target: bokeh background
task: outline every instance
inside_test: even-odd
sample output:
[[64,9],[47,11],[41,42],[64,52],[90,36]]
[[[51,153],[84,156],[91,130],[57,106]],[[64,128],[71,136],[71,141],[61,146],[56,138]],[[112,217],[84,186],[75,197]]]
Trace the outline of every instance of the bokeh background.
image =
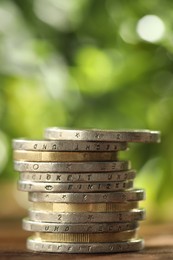
[[12,162],[11,139],[20,137],[33,138],[42,138],[44,128],[51,126],[57,126],[75,128],[89,128],[120,129],[124,128],[160,130],[162,134],[162,144],[131,144],[129,151],[122,154],[122,158],[129,158],[137,172],[136,187],[146,188],[147,199],[144,205],[147,209],[148,221],[164,221],[173,220],[173,70],[173,2],[169,0],[141,0],[137,1],[127,0],[116,1],[112,0],[24,0],[0,0],[0,7],[0,206],[0,218],[11,218],[26,215],[27,198],[26,194],[17,191],[16,186],[18,174],[14,172]]

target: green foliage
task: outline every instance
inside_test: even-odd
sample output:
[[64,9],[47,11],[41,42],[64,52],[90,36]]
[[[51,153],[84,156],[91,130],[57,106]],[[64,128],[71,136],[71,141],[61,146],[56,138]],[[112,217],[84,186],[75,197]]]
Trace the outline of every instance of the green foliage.
[[[173,151],[172,146],[173,136],[172,132],[173,126],[173,76],[172,72],[173,64],[172,21],[173,5],[171,0],[161,1],[145,1],[83,0],[12,0],[0,0],[0,15],[1,19],[0,30],[0,116],[0,179],[13,178],[12,161],[10,143],[12,138],[24,137],[29,138],[42,138],[44,128],[50,126],[61,126],[77,128],[103,128],[108,129],[131,128],[137,129],[142,128],[162,130],[162,143],[158,145],[151,145],[141,144],[131,145],[132,149],[126,154],[133,162],[139,174],[138,181],[141,187],[146,187],[149,192],[154,188],[154,194],[152,203],[159,204],[173,197]],[[161,18],[165,26],[165,33],[162,39],[154,43],[143,41],[136,32],[137,24],[142,17],[151,13]]]

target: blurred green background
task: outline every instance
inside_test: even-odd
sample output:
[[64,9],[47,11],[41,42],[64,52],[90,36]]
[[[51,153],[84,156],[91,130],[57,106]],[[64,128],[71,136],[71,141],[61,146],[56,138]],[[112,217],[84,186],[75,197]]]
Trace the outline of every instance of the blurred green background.
[[136,187],[146,188],[147,199],[144,205],[148,213],[148,221],[173,220],[173,86],[173,36],[172,32],[173,24],[173,2],[169,0],[152,0],[140,1],[124,0],[119,1],[111,0],[102,0],[98,1],[90,0],[0,0],[0,7],[0,205],[0,217],[13,217],[27,213],[22,208],[26,203],[26,198],[23,193],[16,191],[16,181],[19,175],[13,171],[12,160],[11,139],[20,137],[33,138],[42,138],[44,128],[51,126],[57,126],[75,128],[90,128],[119,129],[123,128],[160,130],[162,134],[162,144],[131,144],[129,151],[122,154],[122,158],[127,158],[132,161],[132,165],[137,171]]

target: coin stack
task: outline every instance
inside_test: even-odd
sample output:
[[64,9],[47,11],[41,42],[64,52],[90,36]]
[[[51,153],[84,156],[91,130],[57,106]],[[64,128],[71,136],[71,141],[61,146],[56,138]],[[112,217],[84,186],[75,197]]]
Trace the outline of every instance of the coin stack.
[[23,140],[19,139],[13,141],[14,155],[14,167],[16,171],[20,172],[20,178],[18,182],[18,190],[29,192],[29,200],[31,204],[29,211],[29,217],[23,220],[23,229],[34,232],[34,235],[27,240],[27,248],[34,251],[66,253],[105,253],[135,251],[141,250],[144,244],[142,239],[137,239],[138,222],[145,218],[145,210],[138,208],[138,202],[146,197],[144,190],[133,188],[133,183],[136,173],[131,167],[130,162],[118,160],[118,151],[126,150],[128,146],[128,142],[145,142],[147,143],[160,141],[160,134],[158,131],[140,130],[118,131],[95,130],[71,130],[52,127],[45,130],[45,140]]

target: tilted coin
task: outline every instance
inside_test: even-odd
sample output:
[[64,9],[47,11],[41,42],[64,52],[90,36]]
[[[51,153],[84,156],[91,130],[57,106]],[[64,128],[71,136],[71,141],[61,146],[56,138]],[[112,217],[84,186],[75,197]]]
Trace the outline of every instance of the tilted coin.
[[23,222],[23,229],[28,231],[37,232],[42,232],[63,233],[100,233],[104,232],[106,233],[111,232],[109,233],[115,232],[119,232],[129,230],[137,229],[139,226],[138,222],[120,223],[94,223],[86,224],[88,223],[81,224],[83,223],[78,224],[64,223],[55,224],[57,223],[38,222],[29,220],[30,219],[24,218],[22,224]]
[[50,152],[30,151],[20,150],[16,150],[13,152],[13,156],[14,160],[19,161],[38,162],[72,162],[91,161],[116,161],[117,159],[117,153],[115,152]]
[[113,192],[99,193],[101,192],[95,193],[47,193],[33,192],[29,192],[29,200],[33,202],[52,202],[65,203],[63,202],[72,203],[81,203],[85,204],[90,203],[106,203],[117,202],[136,201],[140,201],[145,199],[145,191],[141,189],[132,189],[134,190],[123,191]]
[[51,212],[41,211],[29,210],[29,218],[34,221],[48,222],[65,223],[63,222],[70,223],[85,223],[102,222],[100,223],[106,222],[104,223],[111,222],[124,222],[139,221],[144,219],[145,217],[145,210],[143,209],[135,209],[130,211],[114,212],[109,212],[105,213],[101,212],[100,213],[96,212],[92,213],[87,212],[77,213],[72,213],[74,212],[69,213],[65,213]]
[[125,242],[105,243],[63,243],[47,242],[41,241],[32,237],[27,240],[27,249],[38,252],[67,253],[79,253],[77,254],[84,253],[113,253],[130,252],[142,250],[144,247],[144,241],[140,239],[133,239]]
[[27,181],[46,182],[55,182],[59,183],[64,182],[104,182],[109,181],[107,182],[120,181],[125,181],[130,179],[134,179],[136,175],[136,173],[133,169],[128,171],[113,172],[95,173],[61,173],[63,174],[57,173],[53,173],[49,172],[45,173],[41,173],[37,172],[38,173],[28,172],[21,172],[20,175],[20,180]]
[[59,203],[47,203],[33,202],[31,206],[32,210],[43,211],[62,212],[107,212],[124,211],[131,210],[137,208],[138,208],[138,202],[134,201],[136,202],[117,203],[93,203],[85,204]]
[[95,183],[97,182],[89,183],[51,183],[35,182],[23,181],[19,180],[18,183],[18,189],[22,191],[33,192],[81,192],[81,193],[85,192],[89,192],[108,191],[117,191],[129,189],[133,187],[133,181],[117,182],[107,182]]
[[111,172],[129,170],[130,168],[130,163],[129,161],[125,161],[105,162],[55,162],[30,162],[14,161],[14,168],[16,171],[23,172],[74,172]]
[[37,240],[47,241],[52,242],[60,242],[64,243],[68,242],[85,243],[87,242],[90,243],[94,242],[93,243],[97,242],[100,243],[104,242],[104,243],[108,242],[127,241],[130,239],[135,238],[136,238],[136,229],[132,230],[125,231],[112,233],[111,232],[111,236],[110,233],[68,233],[60,233],[36,232],[34,236],[33,237]]
[[14,139],[13,142],[13,149],[16,150],[38,151],[95,151],[99,152],[104,151],[115,151],[126,150],[128,146],[126,142],[97,142],[68,140],[58,140],[60,141],[53,140],[55,141],[49,140],[30,140],[18,139]]
[[46,129],[44,134],[46,139],[59,140],[74,140],[95,141],[104,141],[125,142],[159,142],[160,140],[160,132],[158,131],[152,131],[144,129],[145,130],[101,130],[97,129],[83,130],[79,130],[63,129],[55,127],[51,127]]

